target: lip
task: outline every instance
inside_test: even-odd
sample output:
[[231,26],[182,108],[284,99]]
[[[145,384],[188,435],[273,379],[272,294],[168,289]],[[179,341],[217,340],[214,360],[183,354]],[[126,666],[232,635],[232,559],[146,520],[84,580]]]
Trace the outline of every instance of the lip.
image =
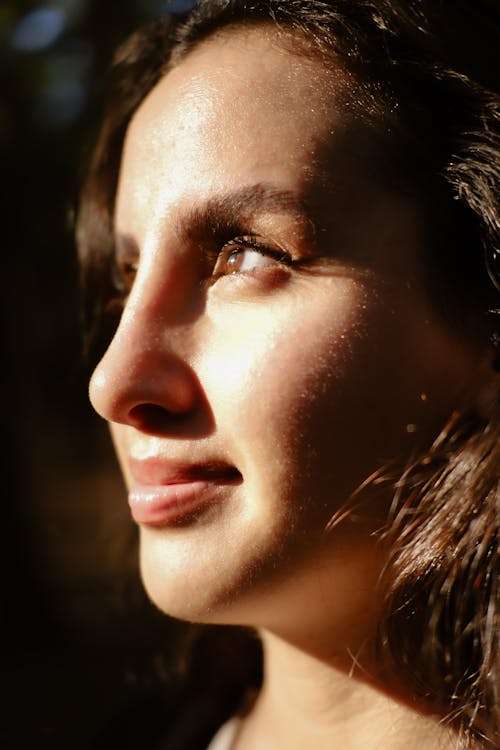
[[216,461],[201,463],[188,463],[150,458],[140,461],[132,459],[128,462],[133,482],[129,491],[129,505],[133,520],[139,524],[158,527],[173,525],[180,525],[195,517],[205,510],[222,501],[227,495],[228,486],[239,484],[242,480],[241,475],[235,467]]

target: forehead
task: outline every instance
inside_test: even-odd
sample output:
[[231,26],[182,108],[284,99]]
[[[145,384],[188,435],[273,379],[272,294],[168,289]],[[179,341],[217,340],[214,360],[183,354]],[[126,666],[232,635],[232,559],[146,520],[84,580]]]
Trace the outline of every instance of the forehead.
[[134,119],[140,121],[146,117],[160,118],[169,104],[178,106],[182,99],[186,110],[198,117],[203,114],[208,118],[221,107],[240,112],[241,105],[248,114],[255,108],[267,105],[271,96],[276,107],[287,110],[290,116],[299,116],[308,113],[311,117],[332,114],[332,107],[338,106],[349,77],[339,64],[323,64],[318,55],[306,54],[306,42],[299,36],[294,48],[293,33],[263,24],[249,27],[229,27],[201,42],[174,66],[146,99]]
[[344,127],[343,101],[347,87],[347,74],[340,68],[325,65],[317,59],[292,53],[288,34],[285,38],[275,28],[263,27],[229,30],[201,43],[161,80],[138,109],[128,130],[124,151],[120,184],[118,210],[128,194],[133,202],[152,200],[146,192],[162,190],[177,200],[189,191],[217,189],[220,179],[260,182],[267,181],[307,180],[314,166],[318,150]]

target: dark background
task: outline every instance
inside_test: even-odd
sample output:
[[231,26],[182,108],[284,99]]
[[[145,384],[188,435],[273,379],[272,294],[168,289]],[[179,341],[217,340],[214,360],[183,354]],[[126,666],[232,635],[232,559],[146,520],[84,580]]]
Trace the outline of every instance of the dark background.
[[[0,110],[2,306],[1,370],[2,480],[1,596],[0,600],[2,701],[0,740],[1,748],[152,748],[163,724],[161,679],[177,626],[158,614],[147,601],[137,578],[135,537],[105,425],[91,412],[86,391],[88,373],[81,360],[78,314],[78,275],[71,229],[71,215],[99,120],[102,78],[116,44],[141,22],[166,10],[163,0],[59,0],[27,2],[0,0]],[[187,4],[177,0],[175,10]]]

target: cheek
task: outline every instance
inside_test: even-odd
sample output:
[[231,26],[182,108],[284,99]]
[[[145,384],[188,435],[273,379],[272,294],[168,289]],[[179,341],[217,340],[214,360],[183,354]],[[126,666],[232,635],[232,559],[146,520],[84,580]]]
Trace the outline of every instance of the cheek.
[[[363,335],[363,308],[365,293],[354,282],[338,280],[333,285],[326,281],[321,287],[278,298],[263,309],[256,305],[234,307],[231,313],[221,318],[214,316],[208,351],[212,354],[200,363],[202,381],[214,411],[217,427],[230,441],[235,461],[247,480],[257,484],[256,491],[268,494],[275,491],[285,498],[290,492],[301,497],[321,491],[319,485],[331,486],[331,478],[325,468],[339,449],[335,444],[346,439],[345,430],[350,426],[352,403],[346,405],[344,397],[352,366],[352,355]],[[336,471],[336,494],[344,491],[340,472]],[[312,304],[304,305],[304,299],[310,298]],[[229,329],[226,320],[232,320]]]
[[[324,508],[324,517],[344,503],[369,475],[397,459],[404,461],[417,446],[430,440],[446,418],[447,408],[443,394],[437,391],[434,408],[430,397],[424,404],[420,394],[432,392],[434,374],[441,364],[433,362],[435,335],[422,329],[423,313],[405,297],[401,300],[399,288],[378,293],[375,284],[366,289],[360,282],[338,279],[317,281],[313,288],[280,295],[263,305],[234,305],[231,310],[213,316],[206,353],[200,363],[202,380],[217,421],[217,427],[230,442],[232,456],[245,479],[252,482],[257,494],[280,496],[284,501],[303,502],[312,497],[317,508]],[[441,386],[448,391],[450,380],[445,372]],[[445,352],[443,362],[452,357]]]
[[327,391],[332,380],[341,380],[349,357],[350,340],[356,333],[361,294],[348,282],[336,284],[334,294],[328,287],[318,290],[310,289],[315,298],[313,305],[304,305],[304,289],[294,294],[277,294],[276,299],[264,304],[237,304],[212,316],[212,326],[205,339],[207,353],[200,362],[201,380],[205,385],[210,403],[214,401],[220,409],[231,411],[236,405],[239,416],[238,428],[245,426],[256,431],[255,438],[260,434],[266,416],[273,418],[273,423],[266,424],[268,429],[276,425],[278,433],[285,423],[292,422]]

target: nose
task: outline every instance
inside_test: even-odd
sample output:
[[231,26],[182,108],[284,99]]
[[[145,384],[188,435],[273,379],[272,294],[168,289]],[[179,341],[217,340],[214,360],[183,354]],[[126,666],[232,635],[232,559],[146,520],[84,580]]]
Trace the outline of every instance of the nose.
[[90,400],[95,410],[107,421],[129,425],[148,432],[155,432],[169,422],[177,423],[193,411],[200,400],[200,388],[195,374],[185,360],[175,349],[173,342],[185,339],[185,331],[179,329],[173,332],[156,312],[146,303],[126,306],[116,333],[103,357],[97,366],[91,378],[89,389]]

